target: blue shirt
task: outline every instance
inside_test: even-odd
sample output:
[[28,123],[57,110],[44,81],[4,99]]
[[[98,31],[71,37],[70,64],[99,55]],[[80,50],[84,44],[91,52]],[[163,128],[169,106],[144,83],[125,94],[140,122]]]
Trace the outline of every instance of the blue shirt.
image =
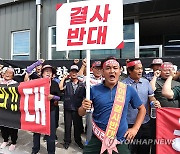
[[[140,77],[139,82],[136,83],[135,81],[128,76],[127,78],[122,81],[122,82],[127,84],[128,85],[129,85],[135,89],[139,96],[146,109],[146,114],[144,119],[143,124],[148,122],[150,119],[148,112],[149,114],[149,103],[148,105],[149,101],[148,98],[149,96],[153,96],[154,94],[154,93],[150,84],[148,80],[143,78],[141,78]],[[137,109],[133,109],[129,104],[128,111],[128,116],[127,121],[128,119],[128,124],[134,124],[135,122],[135,121],[138,111]]]
[[[107,87],[103,84],[99,84],[92,87],[91,86],[90,96],[93,103],[94,110],[93,113],[93,119],[97,126],[103,130],[105,131],[107,126],[112,108],[114,101],[115,96],[117,87],[117,85],[111,89]],[[142,103],[136,92],[132,87],[128,86],[127,87],[126,94],[126,98],[122,115],[120,122],[120,123],[117,134],[117,139],[120,141],[124,140],[124,137],[123,137],[128,128],[127,117],[128,106],[129,102],[131,104],[133,108],[138,108]]]
[[149,81],[151,81],[154,75],[154,72],[150,72],[148,73],[143,75],[143,77],[144,77]]

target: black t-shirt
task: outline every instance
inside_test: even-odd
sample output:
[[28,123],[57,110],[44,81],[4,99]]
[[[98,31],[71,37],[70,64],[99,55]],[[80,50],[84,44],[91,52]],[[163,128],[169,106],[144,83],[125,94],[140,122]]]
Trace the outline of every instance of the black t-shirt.
[[29,76],[30,80],[41,78],[42,77],[38,75],[37,72],[34,72]]
[[[59,86],[57,82],[53,80],[51,82],[50,90],[50,94],[55,95],[60,97],[61,94]],[[51,111],[54,110],[54,104],[55,100],[51,99],[50,102],[50,107]]]

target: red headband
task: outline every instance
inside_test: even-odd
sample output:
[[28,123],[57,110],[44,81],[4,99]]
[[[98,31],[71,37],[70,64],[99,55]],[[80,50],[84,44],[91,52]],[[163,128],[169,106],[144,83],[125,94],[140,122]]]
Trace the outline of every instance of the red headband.
[[174,66],[170,63],[163,63],[161,66],[162,69],[172,69],[173,67]]
[[126,64],[127,68],[133,66],[135,66],[137,64],[142,64],[140,60],[135,60],[137,61],[132,61]]
[[92,67],[100,67],[101,65],[101,61],[95,61],[92,65]]
[[104,61],[103,68],[110,64],[114,64],[119,66],[119,64],[116,60],[112,59],[109,60],[108,59],[105,63]]

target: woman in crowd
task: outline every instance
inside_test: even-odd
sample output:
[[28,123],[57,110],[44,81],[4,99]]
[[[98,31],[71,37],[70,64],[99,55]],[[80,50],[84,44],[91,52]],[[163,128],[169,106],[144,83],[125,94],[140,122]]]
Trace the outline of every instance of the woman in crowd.
[[[8,144],[9,136],[11,137],[11,145],[9,146],[9,150],[11,151],[15,150],[16,143],[18,136],[18,129],[10,128],[2,126],[1,127],[1,132],[3,140],[4,140],[0,147],[2,149],[6,147],[9,143]],[[3,78],[0,78],[0,84],[4,84],[8,85],[12,84],[16,84],[17,82],[13,80],[14,74],[14,69],[11,67],[4,67],[2,71],[3,75]]]
[[[50,101],[50,132],[50,136],[46,136],[47,142],[47,148],[48,154],[55,154],[55,134],[56,130],[55,117],[55,101],[59,101],[60,99],[60,91],[58,83],[53,80],[52,81],[53,76],[56,72],[56,70],[50,65],[45,65],[42,67],[41,74],[42,78],[49,78],[51,79],[50,88],[50,95],[48,97]],[[33,136],[33,141],[32,154],[37,154],[39,152],[40,148],[40,137],[42,135],[38,133],[34,133]]]

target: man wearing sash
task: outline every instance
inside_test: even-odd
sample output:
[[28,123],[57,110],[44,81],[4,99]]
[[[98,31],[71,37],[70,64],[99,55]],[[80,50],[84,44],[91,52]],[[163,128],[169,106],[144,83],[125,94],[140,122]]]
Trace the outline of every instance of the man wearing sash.
[[[91,87],[91,95],[90,93],[91,100],[86,100],[88,99],[83,100],[82,104],[78,111],[81,116],[85,115],[87,110],[91,109],[92,104],[94,108],[93,115],[93,134],[88,144],[83,151],[84,154],[95,154],[104,153],[106,150],[110,154],[114,151],[118,153],[125,154],[129,154],[130,152],[128,146],[125,142],[127,140],[132,140],[137,133],[145,116],[146,110],[140,99],[137,94],[133,88],[122,83],[118,82],[121,71],[121,67],[117,60],[113,57],[109,57],[101,62],[102,71],[105,81],[101,84]],[[129,102],[133,108],[138,108],[139,113],[138,113],[136,121],[132,128],[128,129],[127,116],[127,111]]]

